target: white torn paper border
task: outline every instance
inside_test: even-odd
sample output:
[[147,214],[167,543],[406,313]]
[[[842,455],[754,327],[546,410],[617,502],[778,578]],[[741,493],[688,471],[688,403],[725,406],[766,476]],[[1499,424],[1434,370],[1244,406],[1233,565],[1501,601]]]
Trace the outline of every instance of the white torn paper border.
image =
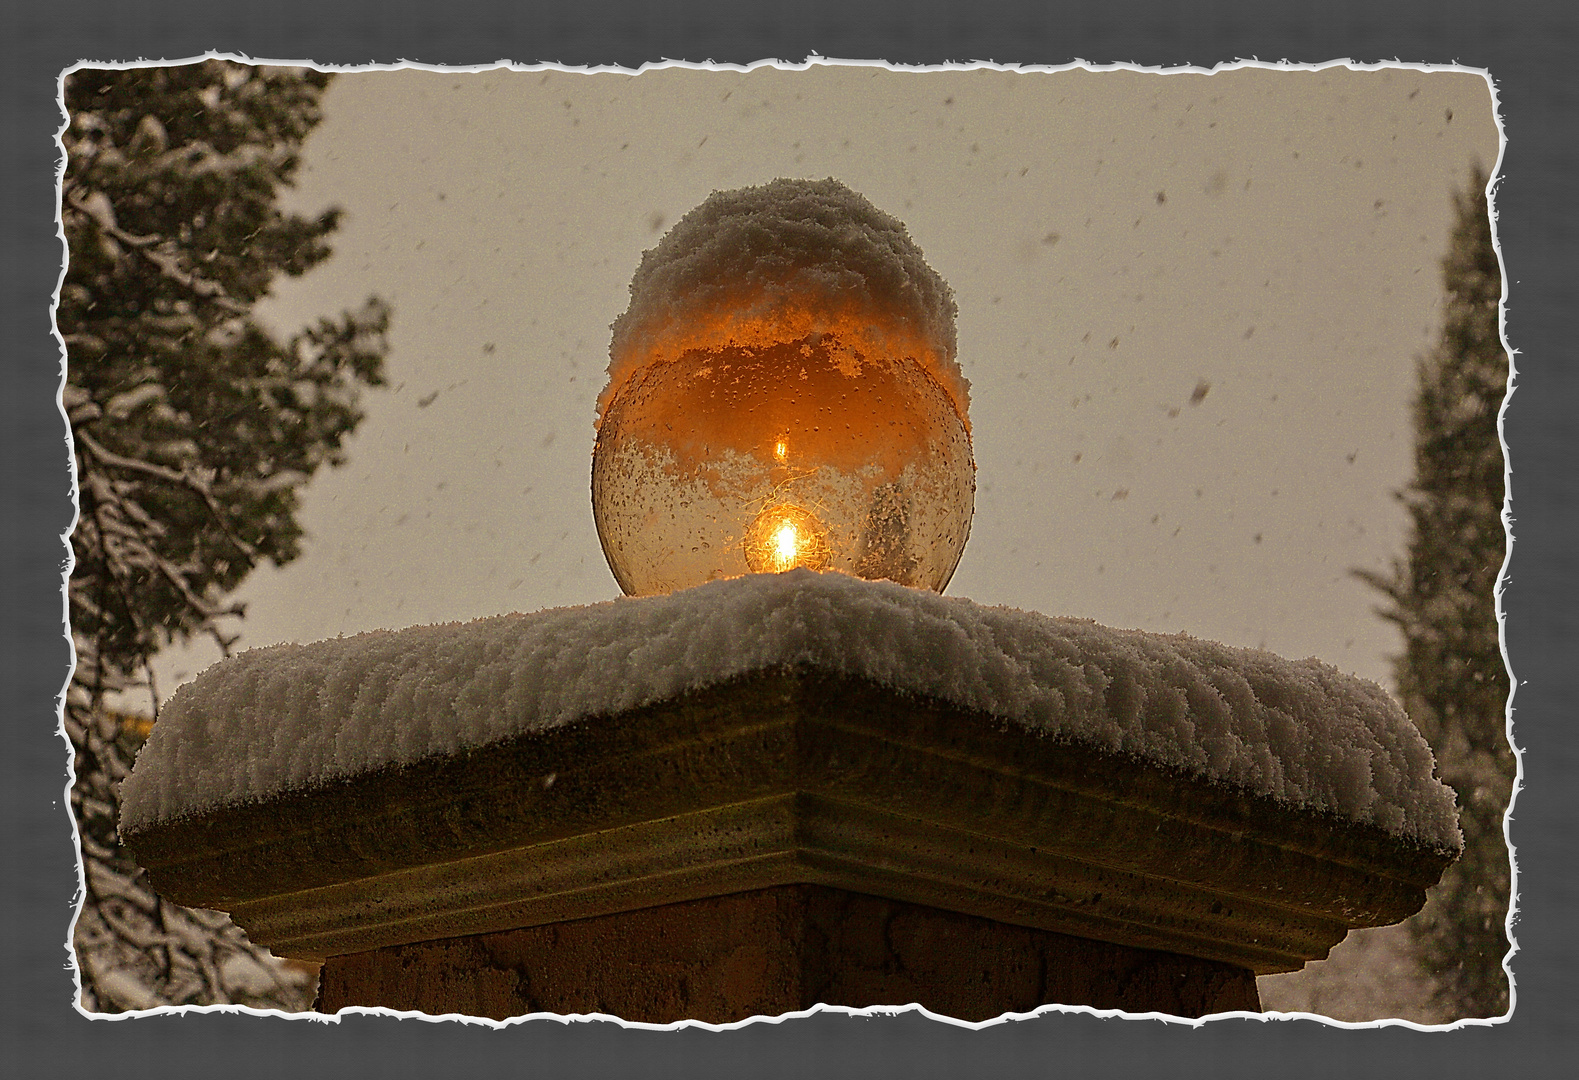
[[[354,575],[344,575],[329,570],[316,577],[312,578],[310,587],[302,587],[302,583],[308,580],[298,575],[286,589],[301,595],[308,595],[312,596],[313,620],[321,620],[321,610],[332,608],[336,612],[340,611],[339,593],[334,590],[347,590],[366,589],[370,595],[373,591],[371,586],[354,580]],[[334,633],[338,628],[332,625],[314,630],[298,631],[291,631],[287,625],[283,631],[278,627],[282,625],[277,617],[274,623],[269,622],[271,615],[260,602],[255,607],[255,613],[248,622],[249,636],[254,640],[278,640],[295,636],[305,637],[310,636],[314,637]],[[475,590],[467,582],[462,585],[446,587],[447,601],[450,605],[450,610],[436,610],[429,612],[423,612],[415,617],[427,619],[437,619],[462,617],[476,611],[499,609],[481,606],[477,603]],[[559,554],[565,563],[574,565],[574,557],[564,555],[562,551],[574,549],[575,543],[560,545],[561,551],[546,548],[549,558],[541,565],[537,565],[537,554],[542,554],[541,549],[534,555],[531,547],[524,548],[515,562],[521,564],[526,563],[529,554],[536,570],[536,579],[542,582],[539,588],[548,589],[552,582],[552,588],[560,589],[560,579],[569,577],[560,566],[548,571],[544,568],[552,566],[555,555]],[[1022,580],[1012,582],[1015,592],[1006,598],[1011,602],[1031,606],[1040,606],[1048,609],[1087,610],[1078,603],[1067,603],[1061,596],[1056,603],[1045,596],[1033,596],[1030,591],[1036,587]],[[1306,65],[1290,65],[1286,64],[1277,66],[1245,61],[1237,65],[1232,65],[1218,70],[1230,70],[1234,67],[1263,69],[1268,76],[1275,73],[1290,75],[1319,75],[1341,65],[1325,65],[1321,67],[1313,67]],[[391,625],[397,624],[397,617],[388,613],[387,608],[398,607],[394,599],[404,600],[404,596],[391,598],[385,606],[386,612],[381,616],[376,609],[371,609],[367,606],[355,607],[356,617],[362,626]],[[428,549],[421,543],[414,542],[410,528],[402,532],[398,530],[392,530],[397,542],[387,547],[397,553],[407,553],[411,559],[424,558]],[[1356,657],[1364,653],[1365,649],[1346,651],[1340,650],[1335,646],[1329,647],[1313,643],[1308,649],[1329,657],[1347,666],[1357,663]],[[367,558],[365,548],[369,528],[367,517],[343,510],[339,516],[345,520],[354,523],[353,527],[358,540],[359,550],[363,551],[363,557]],[[1056,249],[1050,246],[1058,242],[1059,232],[1047,232],[1039,243],[1033,239],[1030,243],[1037,246],[1027,247],[1028,251],[1056,250],[1063,252],[1069,248],[1068,239],[1076,233],[1066,228],[1064,232],[1065,242]],[[388,550],[381,550],[377,557],[384,560],[378,565],[390,565],[395,568],[387,575],[390,580],[400,581],[409,579],[411,575],[409,567],[405,570],[400,569],[401,564],[388,562]],[[326,566],[335,565],[334,556],[338,549],[334,548],[332,540],[327,539],[316,545],[317,557]],[[577,595],[555,593],[555,594],[534,596],[530,602],[541,603],[573,603],[585,598]],[[1393,353],[1383,349],[1368,348],[1364,349],[1346,349],[1340,355],[1364,356],[1367,363],[1371,363],[1371,357],[1393,355]],[[171,659],[176,650],[170,650],[169,654],[160,658],[160,662],[171,665],[182,664],[186,670],[190,670],[195,664],[200,667],[206,658],[178,660]],[[1181,617],[1170,625],[1188,626],[1227,636],[1227,631],[1220,631],[1214,628],[1208,628],[1200,621],[1187,617]],[[969,583],[977,595],[987,596],[992,594],[988,586],[992,580],[991,575],[982,575],[976,580]],[[1377,65],[1358,65],[1351,62],[1345,67],[1352,68],[1368,67],[1372,72],[1378,68],[1390,68],[1402,71],[1420,71],[1419,66],[1409,67],[1396,63]],[[992,307],[993,324],[995,328],[1003,325],[1005,313],[1016,297],[1007,296],[1009,302],[1001,307]],[[382,494],[375,493],[373,485],[369,484],[359,475],[356,482],[357,486],[367,492],[367,497],[375,500],[369,507],[369,515],[372,507],[378,506],[377,500]],[[1165,560],[1170,574],[1177,574],[1182,560],[1188,556],[1188,551],[1174,552],[1175,557]],[[973,145],[968,156],[962,151],[954,156],[955,159],[973,166],[979,162]],[[525,471],[532,474],[534,481],[538,481],[543,476],[549,475],[546,469],[539,469],[535,461],[529,463]],[[1126,548],[1126,556],[1134,567],[1138,577],[1147,562],[1144,558],[1135,559]],[[433,263],[430,256],[424,255],[423,272],[427,278],[438,280],[440,276],[431,273],[430,268]],[[1105,584],[1112,581],[1111,564],[1109,578],[1103,579],[1095,577],[1090,567],[1081,568],[1086,572],[1081,576],[1091,581],[1101,581]],[[426,490],[420,482],[413,482],[404,471],[400,472],[401,482],[415,490],[419,488]],[[1091,318],[1088,312],[1092,299],[1086,296],[1078,306],[1083,319]],[[1016,221],[1014,215],[1002,213],[1000,204],[995,203],[994,219]],[[1005,505],[1015,505],[1017,501],[1017,493],[1005,490],[1006,494],[1000,501]],[[1262,344],[1266,337],[1267,328],[1263,323],[1255,339],[1258,349],[1262,351]],[[838,169],[826,169],[819,167],[814,174],[820,176],[832,172],[841,176],[846,175],[846,171]],[[1313,622],[1320,622],[1311,611],[1301,608],[1299,618]],[[1107,551],[1107,545],[1093,543],[1085,546],[1084,550],[1090,552]],[[553,502],[554,496],[543,492],[540,486],[536,498],[546,504]],[[1138,504],[1134,498],[1130,498],[1125,501],[1113,505],[1123,508],[1133,508]],[[1270,549],[1272,545],[1261,546],[1261,538],[1258,533],[1255,540],[1256,544],[1255,553],[1259,554],[1265,550]],[[465,494],[462,484],[451,484],[456,500]],[[551,426],[542,441],[542,447],[547,448],[553,438],[554,433]],[[1220,389],[1214,393],[1213,400],[1216,401],[1222,392],[1221,388],[1228,385],[1219,379],[1212,384]],[[442,468],[447,466],[448,459],[444,459],[434,454],[435,468]],[[901,203],[896,200],[880,200],[881,205],[891,206],[897,210]],[[1390,298],[1388,304],[1395,308],[1402,307],[1396,295],[1391,295],[1389,290]],[[583,226],[586,220],[584,216],[566,216],[572,218],[578,228]],[[1264,190],[1263,174],[1257,173],[1256,191]],[[814,65],[838,64],[838,61],[825,61],[820,58],[813,58]],[[430,307],[425,298],[420,305],[422,311],[439,310],[436,306]],[[708,144],[710,148],[717,148],[722,141],[715,133],[713,140]],[[1107,339],[1105,335],[1099,334],[1092,339],[1100,347]],[[972,235],[972,243],[979,248],[984,238],[980,235]],[[983,153],[990,154],[994,147],[984,140],[982,144]],[[413,617],[408,606],[404,615],[399,617],[399,621],[408,621]],[[1182,75],[1205,74],[1205,71],[1180,71],[1174,73]],[[930,249],[933,245],[941,243],[929,233],[927,241]],[[986,386],[987,382],[982,382],[980,373],[972,367],[972,375],[977,378],[981,385]],[[358,159],[357,166],[365,174],[368,170],[364,161]],[[475,411],[467,414],[467,423],[476,423]],[[1350,332],[1352,324],[1345,319],[1342,323],[1345,333]],[[1348,237],[1359,235],[1346,232],[1335,232],[1331,235]],[[325,602],[325,592],[334,592],[333,602]],[[490,227],[496,227],[497,223],[492,215],[486,217]],[[1061,139],[1065,134],[1064,128],[1060,126],[1054,129]],[[438,515],[441,519],[446,516],[446,507],[440,506]],[[1023,554],[1015,553],[1014,558],[1017,566],[1023,558]],[[501,597],[505,595],[495,588],[491,595],[495,597]],[[364,455],[369,452],[369,447],[365,446],[359,450],[359,455]],[[469,310],[465,313],[469,319],[474,318],[477,312]],[[1169,206],[1174,208],[1179,200],[1170,197]],[[545,154],[538,154],[540,160],[550,159],[553,155]],[[590,408],[590,400],[586,400],[578,408]],[[1102,574],[1102,566],[1095,566],[1094,574],[1098,575]],[[490,487],[496,489],[500,486],[489,477]],[[178,668],[172,666],[168,675],[173,678]],[[1310,306],[1302,291],[1300,303]],[[358,626],[348,625],[344,628],[348,634]],[[1459,122],[1456,126],[1461,126],[1465,114],[1460,110]],[[627,173],[641,175],[640,170],[626,169]],[[1123,347],[1128,348],[1132,340],[1126,336]],[[412,310],[417,310],[419,306],[415,299],[411,302]],[[1024,397],[1017,386],[1015,395],[1017,399]],[[313,552],[309,552],[309,559],[304,559],[303,564],[310,564]],[[401,64],[396,67],[420,67],[421,65]],[[1335,522],[1344,516],[1340,513],[1330,519]],[[529,538],[521,543],[543,543]],[[398,525],[406,520],[405,514],[400,514]],[[553,69],[554,65],[539,65],[536,70],[542,70],[545,66]],[[1321,373],[1322,381],[1328,381],[1324,368]],[[1035,468],[1022,471],[1028,475],[1036,472]],[[1374,164],[1370,159],[1370,155],[1366,155],[1368,167]],[[1215,312],[1221,309],[1221,304],[1209,309]],[[1098,430],[1108,430],[1101,425],[1092,425]],[[1248,580],[1249,575],[1241,574],[1237,576],[1244,580]],[[1266,257],[1265,249],[1258,253],[1258,257]],[[321,290],[322,284],[314,284],[313,289]],[[490,336],[479,329],[479,337]],[[1092,461],[1092,456],[1089,452],[1086,457],[1087,462]],[[1314,495],[1319,501],[1323,493],[1318,492]],[[1192,415],[1187,407],[1184,413],[1186,417]],[[1373,528],[1371,532],[1374,536],[1381,531]],[[410,394],[404,400],[409,408]],[[1015,465],[1018,471],[1021,462],[1016,459]],[[1083,204],[1075,203],[1071,205],[1079,209]],[[1130,223],[1126,219],[1122,224],[1127,228]],[[1211,253],[1214,258],[1219,254],[1214,249]],[[1244,640],[1252,641],[1256,638],[1252,635]],[[433,397],[429,396],[424,401],[431,403]],[[447,438],[450,433],[442,431],[442,436]],[[1091,227],[1089,217],[1086,222],[1087,229]],[[1295,440],[1289,439],[1290,445],[1297,445]],[[491,189],[488,194],[490,198],[494,197],[494,193]],[[997,304],[997,296],[994,294],[992,302]],[[485,531],[485,535],[494,535],[493,531]],[[560,447],[565,446],[565,440],[560,440]],[[521,603],[522,599],[516,598],[513,603]],[[534,386],[531,391],[535,394],[539,391]],[[1350,560],[1350,564],[1356,564],[1360,560]],[[1342,164],[1351,164],[1346,157]],[[512,508],[508,513],[517,514],[516,510]],[[1211,182],[1216,182],[1218,176],[1214,175]],[[556,306],[551,303],[541,306],[546,307]],[[1116,499],[1120,496],[1115,492],[1112,498]],[[1088,404],[1091,400],[1089,396],[1084,399]],[[1000,596],[993,596],[993,599],[1005,599]],[[348,605],[347,610],[349,619],[351,609]],[[992,67],[992,65],[976,65],[980,67]],[[700,162],[697,167],[707,164],[707,162]],[[1033,170],[1032,175],[1034,179],[1038,174]],[[1362,455],[1360,464],[1364,464],[1365,459]],[[1267,115],[1276,115],[1270,109]],[[1306,153],[1306,158],[1310,159],[1313,155]],[[1340,637],[1335,640],[1340,643],[1344,640]],[[845,122],[845,118],[840,117],[839,122]],[[1212,550],[1217,550],[1207,545],[1202,545]],[[1390,211],[1394,208],[1390,205],[1386,209]],[[1198,490],[1195,498],[1201,498]],[[1005,247],[1001,250],[1008,251],[1012,249]],[[451,72],[457,69],[442,69]],[[1237,448],[1241,444],[1237,443],[1232,444]],[[1173,193],[1171,186],[1169,192],[1171,197]],[[1278,385],[1287,386],[1286,381]],[[1208,500],[1212,492],[1208,489]],[[1361,518],[1365,520],[1369,525],[1369,518]],[[1308,647],[1302,645],[1301,652]],[[795,67],[795,65],[781,65],[788,67]],[[299,571],[301,566],[292,568]],[[1233,125],[1223,125],[1226,129]],[[948,195],[956,195],[951,190]],[[357,288],[363,287],[359,281]],[[1286,490],[1284,494],[1285,500],[1288,494]],[[683,67],[687,65],[668,65]],[[476,247],[477,252],[484,249]],[[506,551],[507,561],[510,553]],[[1119,290],[1110,290],[1116,294]],[[495,305],[496,309],[504,305]],[[434,386],[443,385],[434,382]],[[1353,456],[1349,460],[1353,465]],[[1150,195],[1149,189],[1144,194]],[[873,155],[866,154],[867,159]],[[1365,205],[1370,206],[1369,199]],[[1038,297],[1037,304],[1042,303]],[[505,603],[512,602],[506,598]],[[418,408],[423,406],[419,401]],[[909,219],[908,210],[905,215]],[[1029,402],[1035,398],[1027,398]],[[423,413],[425,417],[431,414]],[[385,530],[385,535],[391,530]],[[1047,575],[1051,578],[1057,575]],[[1373,648],[1370,653],[1376,653]],[[1374,659],[1369,661],[1374,665]],[[1337,128],[1342,129],[1341,123]],[[550,353],[542,352],[545,356]],[[379,600],[384,599],[380,594]],[[799,150],[799,143],[795,146]],[[516,194],[513,187],[512,194]],[[447,284],[448,278],[443,280]],[[185,677],[184,673],[178,677]],[[1400,1015],[1394,1013],[1386,1015]],[[396,446],[400,445],[397,439]],[[1286,580],[1280,577],[1279,581]],[[1358,168],[1357,161],[1354,166]],[[515,254],[512,250],[511,257]],[[576,382],[572,377],[571,382]],[[1128,490],[1123,493],[1128,495]],[[990,240],[990,236],[984,239]],[[1285,399],[1289,396],[1285,393]],[[392,474],[396,470],[390,470]],[[1091,561],[1096,562],[1095,557]],[[1399,216],[1394,214],[1395,219]],[[1409,96],[1413,98],[1412,92]]]

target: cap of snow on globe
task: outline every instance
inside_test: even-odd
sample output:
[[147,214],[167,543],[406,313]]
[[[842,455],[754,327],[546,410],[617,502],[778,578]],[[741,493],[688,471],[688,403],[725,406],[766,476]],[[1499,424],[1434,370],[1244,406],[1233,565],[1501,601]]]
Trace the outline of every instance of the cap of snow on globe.
[[605,554],[618,584],[629,596],[667,593],[721,578],[802,568],[829,570],[941,591],[953,574],[970,530],[975,474],[968,418],[968,385],[957,364],[953,292],[925,260],[903,224],[836,180],[779,180],[760,186],[715,193],[685,216],[644,256],[631,284],[631,306],[614,322],[608,384],[600,396],[592,477],[593,514]]

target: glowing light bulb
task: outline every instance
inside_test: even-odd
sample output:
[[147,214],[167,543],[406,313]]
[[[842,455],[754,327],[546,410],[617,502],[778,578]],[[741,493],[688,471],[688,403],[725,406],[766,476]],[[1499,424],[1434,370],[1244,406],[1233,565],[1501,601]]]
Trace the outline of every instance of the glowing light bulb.
[[793,565],[797,550],[797,531],[793,523],[786,522],[780,526],[776,535],[776,552],[778,560],[782,563]]
[[814,514],[798,506],[783,504],[773,506],[760,512],[746,533],[743,545],[747,565],[753,573],[777,573],[801,567],[820,570],[827,566],[831,555],[826,529]]

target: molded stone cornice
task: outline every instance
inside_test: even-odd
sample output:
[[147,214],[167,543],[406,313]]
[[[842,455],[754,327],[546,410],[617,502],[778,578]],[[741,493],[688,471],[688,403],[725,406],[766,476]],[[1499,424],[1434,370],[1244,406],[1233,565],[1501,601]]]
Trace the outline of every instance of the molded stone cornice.
[[1085,746],[1038,736],[996,717],[805,666],[769,670],[651,705],[255,803],[158,823],[124,837],[160,894],[181,904],[227,910],[255,942],[283,956],[316,959],[392,945],[563,921],[794,883],[820,884],[1066,934],[1232,963],[1260,974],[1291,970],[1322,957],[1353,928],[1391,924],[1415,913],[1454,855],[1385,832]]

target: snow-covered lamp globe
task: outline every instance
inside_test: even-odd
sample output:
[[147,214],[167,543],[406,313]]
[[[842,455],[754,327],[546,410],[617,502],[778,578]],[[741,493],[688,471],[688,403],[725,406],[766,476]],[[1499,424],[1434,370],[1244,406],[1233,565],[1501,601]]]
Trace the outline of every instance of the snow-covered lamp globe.
[[975,472],[968,421],[968,386],[957,365],[952,290],[926,263],[902,224],[836,180],[780,180],[761,186],[714,194],[682,219],[644,258],[632,282],[630,307],[613,325],[609,384],[601,395],[592,476],[593,515],[608,563],[624,593],[637,596],[672,592],[716,579],[806,567],[942,591],[956,567],[970,530]]

